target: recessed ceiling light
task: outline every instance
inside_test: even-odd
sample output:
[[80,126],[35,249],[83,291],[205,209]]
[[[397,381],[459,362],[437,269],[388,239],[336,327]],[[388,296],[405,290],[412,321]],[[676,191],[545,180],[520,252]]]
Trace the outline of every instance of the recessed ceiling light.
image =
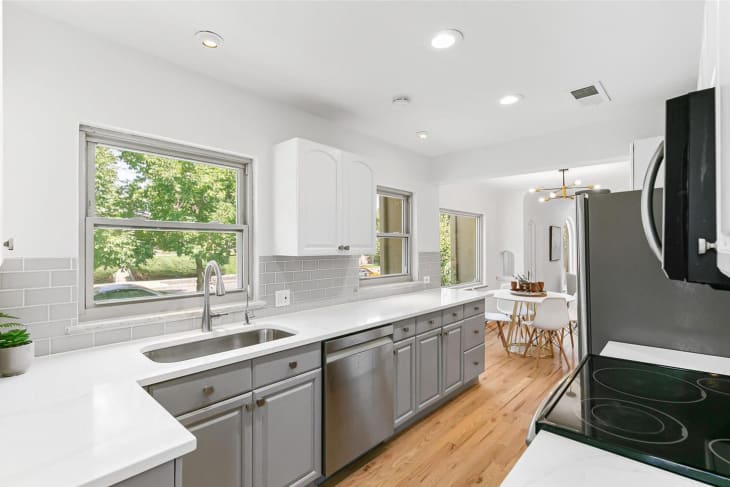
[[499,103],[502,105],[511,105],[516,103],[520,101],[524,98],[523,95],[517,94],[507,94],[499,99]]
[[432,38],[431,41],[431,46],[436,49],[447,49],[452,47],[463,39],[463,34],[459,30],[453,29],[448,29],[437,32]]
[[580,179],[576,179],[573,184],[576,186],[577,186],[581,185],[582,181]]
[[428,138],[429,134],[427,131],[417,131],[416,134],[418,138],[424,140]]
[[195,37],[204,47],[213,49],[223,46],[223,38],[218,34],[214,32],[210,31],[199,31],[195,33]]
[[399,95],[394,97],[393,96],[392,103],[393,105],[399,107],[403,107],[407,106],[410,102],[410,98],[407,96],[403,95]]

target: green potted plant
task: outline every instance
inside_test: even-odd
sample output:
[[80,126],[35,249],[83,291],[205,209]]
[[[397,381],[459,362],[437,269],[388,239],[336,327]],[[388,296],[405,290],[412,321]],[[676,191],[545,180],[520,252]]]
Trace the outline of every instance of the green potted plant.
[[[0,376],[10,376],[22,374],[28,370],[33,362],[34,354],[34,344],[24,324],[12,321],[0,323]],[[0,319],[5,320],[16,320],[16,317],[0,312]]]

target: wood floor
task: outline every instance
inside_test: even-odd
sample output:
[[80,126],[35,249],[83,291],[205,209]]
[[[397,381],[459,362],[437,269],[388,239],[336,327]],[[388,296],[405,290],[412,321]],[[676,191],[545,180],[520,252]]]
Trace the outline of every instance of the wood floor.
[[[486,337],[486,372],[480,376],[478,384],[468,389],[440,409],[370,453],[323,484],[324,487],[413,486],[499,486],[525,448],[525,436],[531,419],[541,400],[551,388],[568,370],[565,364],[561,364],[558,357],[541,359],[538,367],[534,358],[507,356],[494,329],[489,327]],[[573,357],[571,351],[567,350],[568,357]]]

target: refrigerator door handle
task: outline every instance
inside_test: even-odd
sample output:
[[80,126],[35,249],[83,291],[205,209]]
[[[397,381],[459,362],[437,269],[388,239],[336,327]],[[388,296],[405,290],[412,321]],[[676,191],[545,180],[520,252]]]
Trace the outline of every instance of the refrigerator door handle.
[[659,237],[654,218],[654,208],[653,199],[654,187],[659,169],[664,159],[664,141],[661,141],[649,163],[645,176],[641,196],[641,216],[643,229],[648,243],[652,251],[660,262],[663,262],[662,247],[662,243]]

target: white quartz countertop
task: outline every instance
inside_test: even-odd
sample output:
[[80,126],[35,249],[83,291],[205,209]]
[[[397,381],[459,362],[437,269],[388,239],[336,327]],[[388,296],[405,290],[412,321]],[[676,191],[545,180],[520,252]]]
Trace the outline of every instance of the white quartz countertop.
[[[38,359],[27,373],[20,376],[0,379],[0,485],[17,487],[36,486],[108,486],[193,451],[196,439],[141,388],[146,385],[316,342],[480,299],[485,292],[447,289],[435,289],[389,297],[355,302],[255,320],[254,325],[228,325],[217,328],[211,333],[196,331],[55,355]],[[205,338],[265,327],[275,327],[296,333],[292,337],[186,361],[164,364],[153,362],[143,355],[142,351]]]
[[[505,487],[583,487],[587,485],[598,487],[642,487],[651,486],[674,487],[698,487],[706,484],[594,447],[541,430],[501,485]],[[730,358],[699,354],[617,342],[609,342],[600,353],[605,356],[714,373],[730,375]]]

